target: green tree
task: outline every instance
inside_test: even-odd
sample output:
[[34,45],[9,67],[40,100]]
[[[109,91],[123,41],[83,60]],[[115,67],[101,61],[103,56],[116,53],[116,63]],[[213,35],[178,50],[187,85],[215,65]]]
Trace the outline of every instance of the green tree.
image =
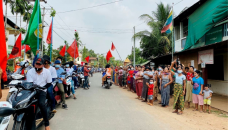
[[33,9],[33,5],[28,5],[30,4],[26,3],[25,8],[25,12],[23,17],[23,21],[26,22],[26,32],[27,30],[28,24],[31,17],[31,14]]
[[171,52],[171,34],[164,34],[166,33],[161,34],[161,31],[168,17],[170,9],[171,9],[170,5],[166,5],[166,7],[162,2],[158,4],[157,5],[157,9],[156,11],[152,11],[152,16],[151,16],[148,14],[144,14],[140,16],[140,19],[145,20],[145,21],[152,31],[147,31],[147,30],[136,33],[136,34],[132,37],[140,40],[140,47],[142,50],[141,56],[146,59],[150,57],[151,56],[158,56],[167,54]]
[[[16,1],[12,1],[10,2],[11,12],[12,14],[16,13],[16,25],[17,23],[17,17],[19,12],[22,16],[25,12],[25,5],[26,1],[24,0],[14,0]],[[20,21],[20,27],[21,25],[21,20]],[[19,18],[21,19],[21,17]]]
[[[136,64],[140,64],[146,62],[146,60],[141,57],[141,50],[140,49],[136,47],[135,50],[135,60]],[[127,56],[128,59],[132,59],[132,58],[134,54],[131,54]]]
[[77,42],[77,44],[78,48],[80,44],[81,46],[82,42],[80,39],[79,34],[76,30],[74,34],[74,35]]

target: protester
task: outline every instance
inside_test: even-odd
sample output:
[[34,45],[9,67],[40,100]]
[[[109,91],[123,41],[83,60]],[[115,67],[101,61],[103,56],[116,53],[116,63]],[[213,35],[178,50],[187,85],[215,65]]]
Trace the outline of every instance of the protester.
[[[174,102],[173,109],[174,109],[176,110],[172,112],[174,113],[178,113],[176,114],[181,115],[183,114],[184,106],[184,97],[186,85],[186,80],[185,82],[186,78],[185,75],[182,74],[183,70],[182,72],[182,67],[177,67],[177,73],[172,72],[174,71],[169,71],[173,74],[171,75],[175,75],[175,79],[174,92]],[[171,65],[171,68],[173,68],[175,63],[176,63],[176,60],[174,60]],[[180,109],[180,112],[178,112],[178,109]]]
[[148,98],[149,102],[148,100],[148,105],[154,106],[153,105],[153,96],[154,86],[153,82],[154,84],[153,79],[150,79],[148,84],[148,81],[146,84],[148,88]]
[[119,75],[119,86],[122,87],[123,87],[122,81],[123,75],[123,68],[124,67],[120,66]]
[[[51,61],[50,63],[50,57],[46,55],[43,56],[44,62],[44,68],[48,69],[50,72],[52,77],[52,81],[53,81],[57,78],[57,74],[55,68],[51,66],[50,65]],[[47,94],[51,102],[51,109],[53,113],[56,113],[57,111],[55,107],[55,100],[53,92],[53,85],[51,84],[47,89]]]
[[136,84],[135,75],[138,71],[138,66],[135,66],[134,72],[133,75],[133,89],[136,94]]
[[148,87],[147,87],[146,83],[150,81],[148,80],[153,77],[152,72],[151,73],[150,68],[146,67],[148,68],[145,68],[145,71],[143,73],[143,87],[141,97],[143,98],[143,102],[147,102],[148,94],[147,96],[148,91]]
[[153,75],[154,85],[154,96],[153,94],[154,101],[158,101],[158,97],[157,99],[159,91],[158,88],[157,81],[158,83],[157,79],[158,81],[158,72],[159,71],[155,70]]
[[60,75],[65,71],[63,70],[65,69],[61,68],[61,64],[60,60],[57,60],[54,62],[57,75],[57,78],[59,78],[57,85],[61,94],[61,98],[63,103],[62,106],[63,108],[67,108],[67,106],[65,100],[65,94],[64,90],[63,81],[65,77],[64,75]]
[[162,107],[168,107],[169,103],[170,95],[170,85],[172,82],[172,78],[169,72],[168,71],[168,67],[165,67],[164,70],[164,72],[161,72],[160,76],[161,80],[161,99]]
[[186,67],[183,65],[182,65],[184,69],[183,70],[183,71],[186,76],[187,81],[186,86],[186,91],[185,102],[189,103],[188,104],[187,108],[190,108],[190,104],[192,101],[192,94],[193,96],[192,92],[193,86],[191,83],[191,78],[195,77],[194,76],[194,67],[192,66],[189,67],[189,70],[186,71]]
[[193,102],[195,105],[195,109],[192,111],[198,111],[198,105],[200,105],[200,112],[203,112],[203,105],[204,105],[202,92],[203,90],[203,86],[204,82],[203,78],[199,76],[200,72],[201,71],[197,70],[194,73],[194,78],[189,78],[191,79],[191,83],[193,86],[192,94]]
[[128,73],[130,77],[130,91],[133,92],[134,92],[133,87],[133,79],[134,69],[135,68],[131,67]]
[[204,87],[203,93],[204,99],[204,112],[206,112],[207,110],[207,106],[208,108],[208,112],[210,115],[211,111],[211,99],[213,91],[210,90],[208,85],[207,83]]
[[[88,74],[90,70],[87,69],[87,67],[88,63],[85,63],[84,68],[84,79],[85,77],[84,84],[84,89],[86,89],[86,90],[89,89],[88,82],[88,78],[89,74]],[[87,86],[87,89],[86,88]]]
[[115,82],[115,70],[113,66],[112,67],[112,80],[114,84]]
[[143,76],[142,78],[143,74],[141,66],[138,66],[138,71],[135,75],[136,85],[136,92],[138,97],[135,99],[137,99],[141,100],[142,98],[141,97],[143,85]]
[[122,81],[123,89],[126,89],[126,80],[127,74],[125,66],[123,69],[123,74]]

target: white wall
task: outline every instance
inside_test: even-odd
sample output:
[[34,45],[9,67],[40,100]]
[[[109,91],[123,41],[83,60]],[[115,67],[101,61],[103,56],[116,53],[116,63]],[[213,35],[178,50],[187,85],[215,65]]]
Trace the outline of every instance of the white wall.
[[175,52],[180,52],[182,50],[181,45],[181,40],[183,39],[178,39],[180,40],[176,40],[175,43]]
[[208,79],[208,84],[211,84],[211,88],[210,88],[213,92],[214,93],[220,94],[223,95],[228,96],[228,81],[214,80],[212,80]]

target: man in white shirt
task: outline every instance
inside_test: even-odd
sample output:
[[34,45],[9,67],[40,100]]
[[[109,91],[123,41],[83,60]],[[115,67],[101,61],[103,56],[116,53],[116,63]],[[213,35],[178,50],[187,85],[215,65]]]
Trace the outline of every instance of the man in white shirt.
[[[43,117],[45,126],[45,130],[50,130],[48,117],[47,110],[46,106],[45,105],[46,95],[47,88],[51,85],[52,80],[50,71],[44,68],[44,60],[41,58],[37,58],[35,62],[35,68],[30,69],[27,74],[27,82],[32,82],[32,83],[40,86],[46,89],[41,90],[37,90],[37,92],[36,97],[38,101],[38,105],[41,111],[41,113]],[[35,121],[33,121],[33,128],[31,129],[35,129]]]
[[[50,61],[50,57],[46,55],[43,56],[44,62],[44,67],[50,71],[52,79],[53,82],[57,77],[56,69],[54,67],[50,66],[51,62]],[[55,100],[53,92],[53,87],[54,87],[51,83],[51,86],[47,88],[47,94],[51,102],[51,109],[53,113],[56,113],[57,111],[55,108]]]

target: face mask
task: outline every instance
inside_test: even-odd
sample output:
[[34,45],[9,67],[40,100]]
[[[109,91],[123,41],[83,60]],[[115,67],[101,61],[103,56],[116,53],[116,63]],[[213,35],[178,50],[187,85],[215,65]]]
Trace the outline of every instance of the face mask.
[[153,84],[153,82],[150,82],[150,84]]
[[197,78],[198,76],[199,75],[194,76]]
[[55,68],[60,68],[60,65],[55,65]]
[[69,67],[69,65],[66,65],[66,67]]
[[35,68],[36,72],[38,72],[42,70],[44,68]]
[[182,70],[181,70],[176,71],[180,74],[181,72],[182,74]]
[[131,70],[134,70],[134,68],[131,68]]
[[19,66],[19,64],[16,65]]

